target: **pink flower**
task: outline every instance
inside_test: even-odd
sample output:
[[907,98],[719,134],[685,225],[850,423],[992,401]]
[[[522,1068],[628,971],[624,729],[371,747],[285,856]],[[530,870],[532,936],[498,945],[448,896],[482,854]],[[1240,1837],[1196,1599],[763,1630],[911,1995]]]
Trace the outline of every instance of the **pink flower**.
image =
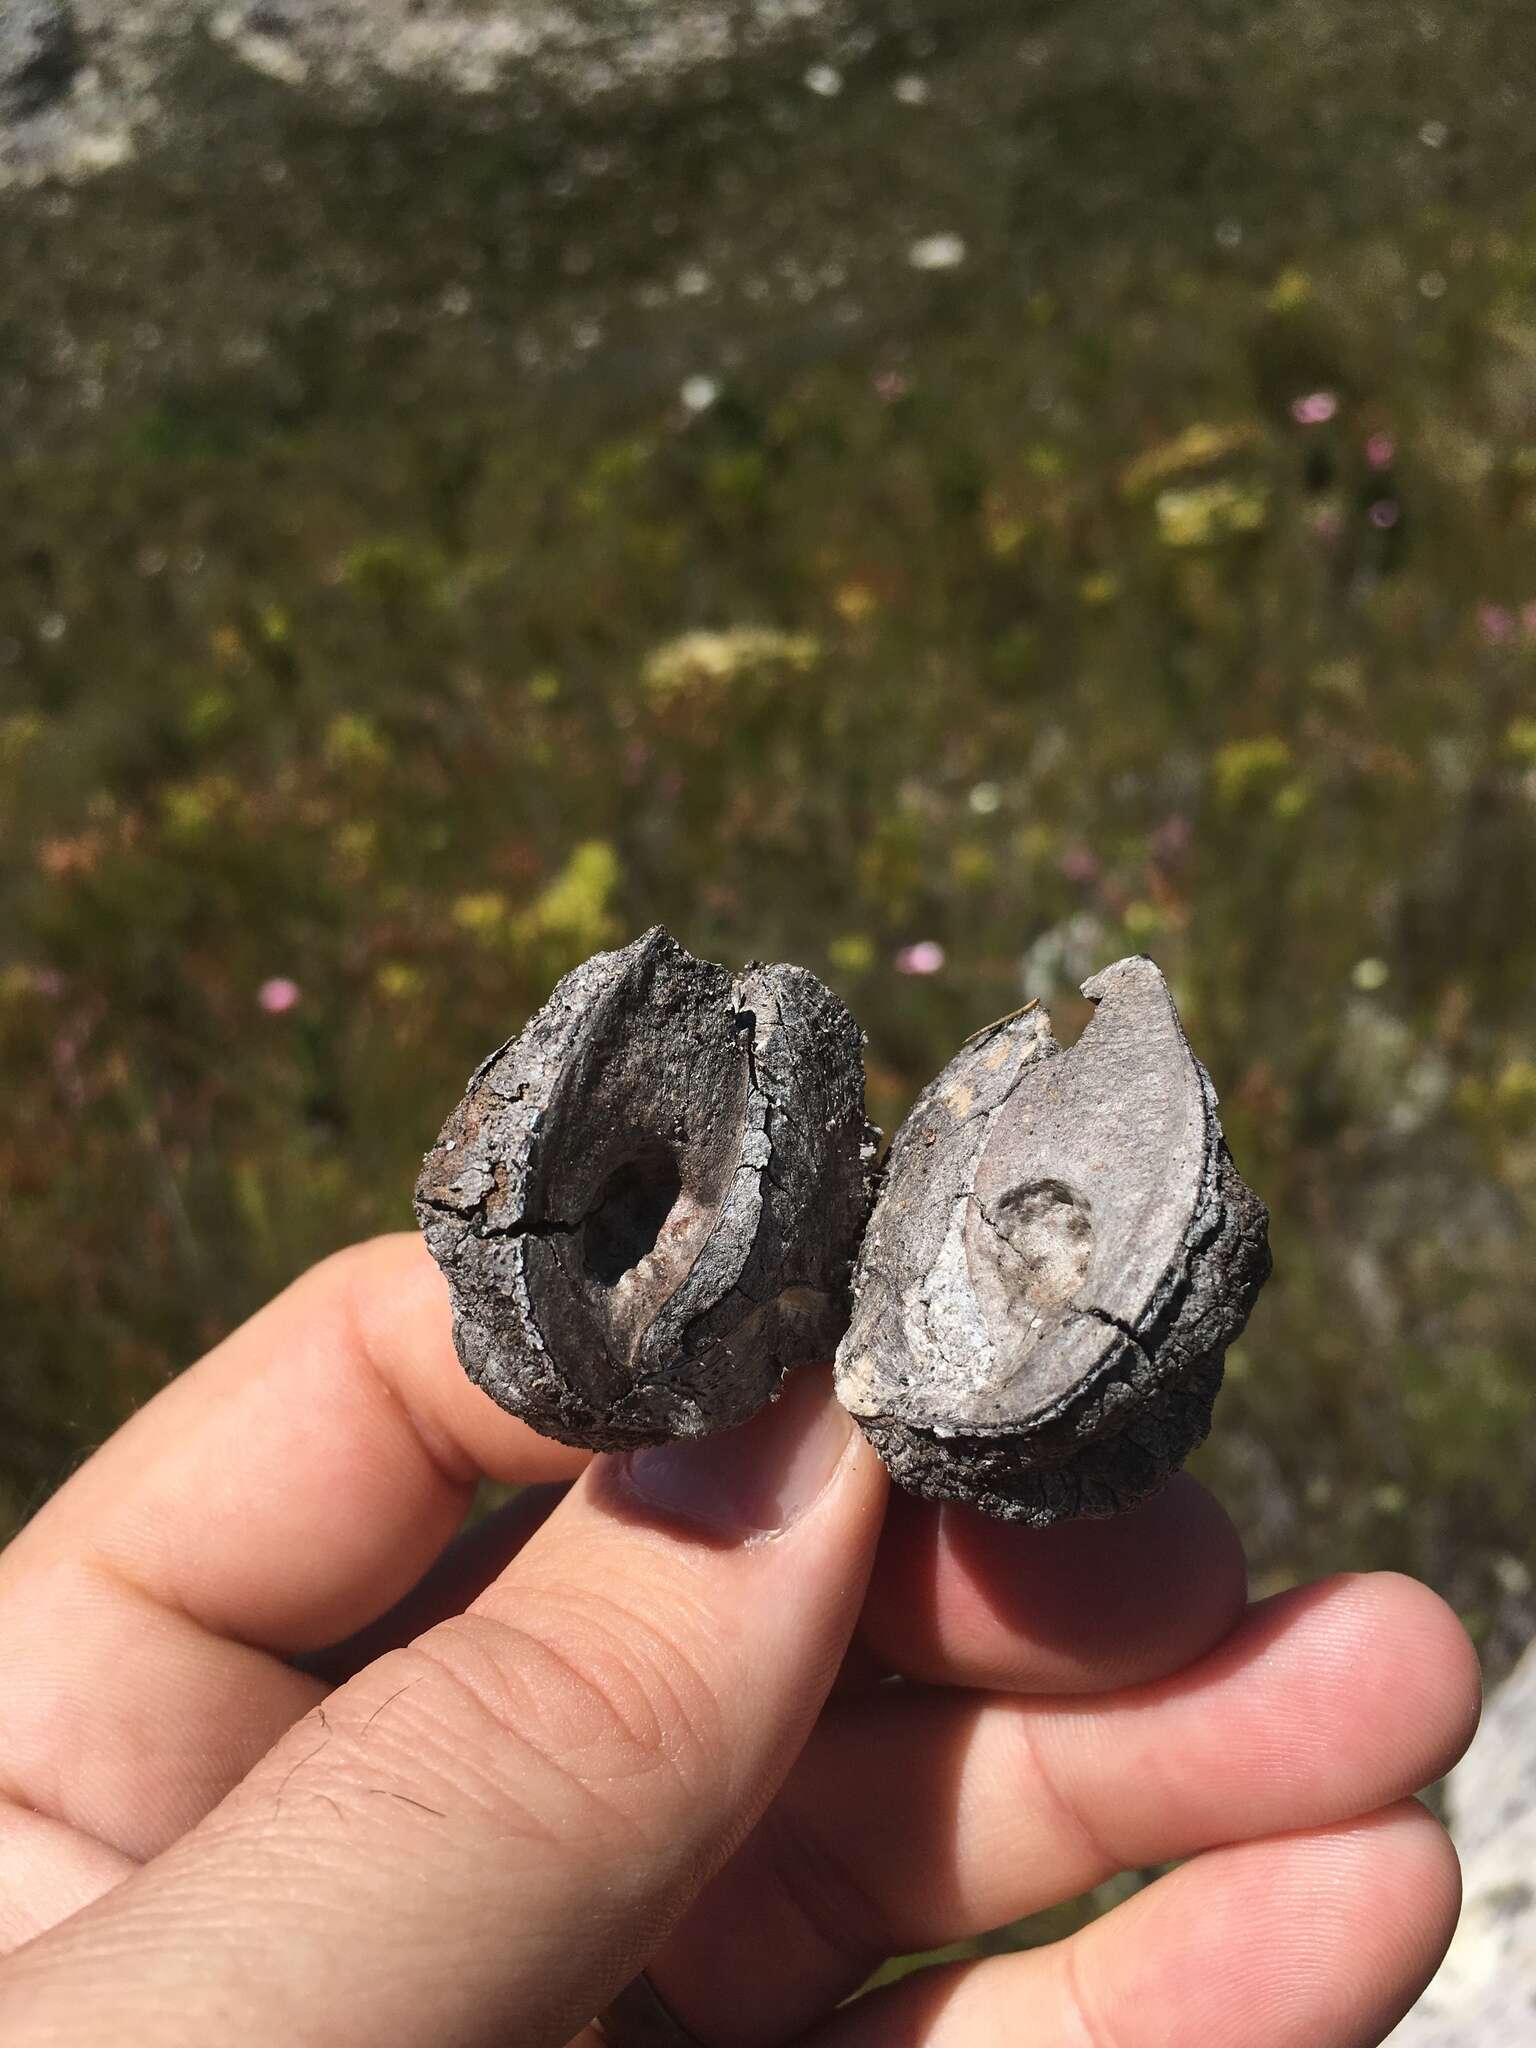
[[1378,432],[1369,437],[1365,449],[1366,461],[1371,469],[1380,471],[1390,468],[1396,456],[1396,444],[1392,434],[1385,432]]
[[1367,516],[1371,524],[1379,530],[1388,530],[1396,526],[1400,517],[1400,507],[1396,501],[1387,499],[1377,501],[1370,506]]
[[280,1015],[292,1010],[300,1001],[302,992],[297,982],[286,976],[272,977],[263,982],[257,992],[257,1001],[260,1008],[269,1015]]
[[903,372],[894,368],[885,368],[875,373],[871,383],[876,394],[885,404],[893,403],[905,396],[909,390],[909,380]]
[[1100,875],[1100,862],[1090,849],[1083,847],[1067,849],[1060,857],[1058,863],[1060,871],[1067,880],[1082,885],[1092,883]]
[[1303,426],[1320,425],[1332,420],[1338,412],[1339,404],[1336,394],[1326,391],[1317,391],[1297,397],[1290,406],[1291,416],[1296,423]]
[[1479,607],[1477,615],[1479,631],[1486,644],[1497,646],[1506,645],[1514,637],[1515,621],[1512,613],[1502,606],[1491,604],[1484,604]]
[[1185,815],[1175,813],[1168,816],[1154,829],[1149,838],[1149,849],[1155,858],[1164,861],[1176,861],[1188,848],[1193,837],[1190,821]]
[[940,973],[946,962],[946,952],[942,945],[932,940],[924,940],[903,948],[896,953],[893,963],[897,972],[907,975],[925,976]]

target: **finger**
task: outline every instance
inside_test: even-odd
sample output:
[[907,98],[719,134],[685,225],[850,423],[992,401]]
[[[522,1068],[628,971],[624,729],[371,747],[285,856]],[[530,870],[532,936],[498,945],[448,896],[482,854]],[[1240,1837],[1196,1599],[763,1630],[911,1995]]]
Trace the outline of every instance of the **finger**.
[[1205,1488],[1183,1474],[1140,1508],[1109,1521],[1068,1523],[1041,1532],[999,1522],[960,1506],[937,1507],[894,1495],[859,1636],[885,1667],[926,1682],[1044,1693],[1095,1691],[1147,1680],[1184,1667],[1216,1643],[1239,1618],[1246,1602],[1246,1571],[1240,1539],[1227,1515]]
[[0,1801],[0,1958],[111,1890],[137,1867],[132,1860],[54,1820]]
[[210,1632],[283,1653],[321,1647],[367,1622],[407,1591],[458,1529],[479,1476],[517,1483],[570,1475],[586,1456],[540,1438],[471,1384],[454,1355],[446,1287],[419,1238],[398,1235],[355,1247],[312,1269],[130,1419],[45,1506],[0,1562],[0,1583],[42,1558],[89,1557]]
[[0,1558],[0,1645],[8,1691],[0,1792],[141,1859],[155,1853],[209,1810],[325,1688],[268,1653],[324,1646],[375,1619],[421,1578],[461,1522],[478,1472],[509,1481],[552,1477],[586,1462],[583,1455],[542,1441],[473,1388],[454,1358],[446,1294],[435,1267],[416,1239],[390,1237],[324,1262],[147,1405],[77,1473]]
[[471,1528],[461,1531],[413,1588],[388,1611],[339,1643],[295,1659],[301,1668],[333,1685],[342,1683],[394,1648],[402,1648],[442,1620],[462,1613],[491,1585],[558,1505],[568,1488],[561,1483],[527,1487]]
[[[436,1623],[464,1611],[495,1580],[569,1490],[565,1482],[528,1487],[476,1525],[460,1532],[419,1582],[395,1606],[340,1643],[295,1657],[292,1662],[301,1670],[324,1679],[330,1686],[343,1682],[392,1649],[403,1647]],[[833,1694],[865,1690],[891,1675],[891,1666],[879,1662],[857,1638],[849,1646],[833,1687]]]
[[1116,1873],[1178,1859],[1223,1843],[1333,1823],[1393,1802],[1439,1778],[1466,1746],[1476,1720],[1479,1686],[1475,1655],[1456,1617],[1431,1591],[1406,1578],[1384,1574],[1335,1580],[1265,1601],[1203,1662],[1176,1676],[1094,1699],[998,1698],[897,1687],[831,1707],[763,1823],[680,1929],[651,1974],[690,2030],[723,2048],[785,2040],[853,1991],[881,1959],[969,1938],[1086,1891]]
[[[320,1684],[295,1686],[290,1707],[263,1736],[247,1705],[237,1718],[227,1711],[208,1739],[219,1755],[218,1783],[206,1772],[190,1779],[185,1771],[160,1772],[146,1754],[146,1769],[137,1776],[151,1820],[148,1842],[136,1859],[54,1819],[0,1802],[0,1956],[60,1921],[108,1889],[141,1862],[191,1827],[298,1716],[315,1705],[327,1690],[390,1649],[399,1647],[447,1616],[462,1612],[489,1585],[556,1505],[565,1488],[553,1485],[527,1488],[505,1506],[459,1536],[411,1592],[376,1623],[304,1663]],[[208,1657],[200,1646],[193,1659],[193,1683],[209,1679]],[[150,1652],[168,1674],[176,1667],[162,1647]],[[157,1625],[174,1630],[188,1626],[177,1617],[159,1616]],[[228,1651],[262,1665],[268,1660],[231,1645]],[[257,1693],[277,1691],[273,1675]],[[136,1632],[132,1654],[143,1652]]]
[[206,1823],[113,1893],[20,1951],[0,1973],[0,2037],[164,2041],[216,2037],[223,2047],[323,2033],[407,2047],[563,2043],[634,1973],[761,1812],[805,1739],[849,1640],[878,1536],[885,1475],[820,1375],[798,1375],[780,1402],[743,1429],[705,1443],[598,1462],[475,1607],[361,1674],[290,1735]]
[[1172,2041],[1242,2043],[1244,2048],[1374,2048],[1420,1994],[1446,1950],[1460,1903],[1456,1855],[1439,1824],[1412,1801],[1368,1818],[1302,1834],[1216,1850],[1168,1876],[1067,1941],[1025,1953],[920,1973],[845,2007],[804,2037],[803,2048],[983,2048],[1005,2040],[1029,2048],[1081,2041],[1097,2048],[1160,2048]]
[[1150,1501],[1113,1521],[1065,1524],[1044,1532],[1001,1523],[959,1505],[938,1506],[894,1492],[860,1626],[837,1688],[839,1694],[867,1688],[894,1673],[934,1684],[1049,1694],[1101,1690],[1153,1677],[1191,1663],[1234,1625],[1246,1604],[1246,1567],[1237,1530],[1208,1491],[1183,1474]]
[[0,1732],[0,1797],[36,1810],[140,1862],[153,1855],[202,1818],[294,1722],[326,1696],[326,1685],[259,1650],[214,1638],[194,1622],[98,1569],[83,1568],[71,1560],[30,1570],[0,1590],[0,1656],[5,1672],[5,1706]]

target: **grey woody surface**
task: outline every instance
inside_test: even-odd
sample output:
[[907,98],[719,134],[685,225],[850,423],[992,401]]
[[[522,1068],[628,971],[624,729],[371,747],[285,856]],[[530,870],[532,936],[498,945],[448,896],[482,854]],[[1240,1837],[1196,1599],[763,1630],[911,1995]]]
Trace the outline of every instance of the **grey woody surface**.
[[558,1440],[608,1450],[703,1434],[744,1421],[776,1393],[788,1368],[830,1355],[847,1321],[849,1272],[868,1208],[875,1137],[865,1120],[861,1034],[844,1005],[804,968],[750,965],[738,976],[691,956],[658,926],[622,950],[599,954],[565,977],[524,1031],[479,1067],[422,1168],[416,1214],[452,1293],[456,1344],[467,1373],[503,1406]]
[[837,1390],[902,1486],[929,1498],[963,1500],[992,1514],[1041,1526],[1067,1517],[1116,1513],[1152,1493],[1207,1434],[1226,1349],[1242,1328],[1270,1266],[1265,1208],[1240,1179],[1222,1138],[1212,1084],[1190,1051],[1160,970],[1141,957],[1120,961],[1084,985],[1097,1011],[1078,1044],[1062,1051],[1035,1007],[970,1040],[923,1094],[897,1135],[856,1267],[854,1316],[838,1353]]
[[804,968],[750,964],[740,975],[692,957],[660,927],[568,974],[522,1034],[483,1062],[422,1167],[417,1216],[451,1290],[458,1355],[477,1384],[544,1434],[596,1449],[625,1448],[733,1427],[774,1397],[789,1369],[836,1353],[836,1390],[903,1488],[1035,1525],[1125,1510],[1159,1487],[1207,1433],[1225,1356],[1268,1274],[1267,1213],[1237,1172],[1222,1136],[1213,1086],[1189,1048],[1161,971],[1147,958],[1123,959],[1084,985],[1096,1012],[1077,1045],[1062,1049],[1037,1005],[973,1036],[922,1095],[896,1137],[870,1214],[876,1135],[865,1121],[860,1031],[842,1003]]

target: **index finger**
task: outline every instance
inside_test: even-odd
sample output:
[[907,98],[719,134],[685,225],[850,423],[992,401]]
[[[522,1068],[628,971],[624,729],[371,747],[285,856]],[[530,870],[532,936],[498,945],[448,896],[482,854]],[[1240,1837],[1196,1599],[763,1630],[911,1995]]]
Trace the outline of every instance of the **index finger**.
[[41,1560],[87,1556],[215,1635],[286,1653],[321,1647],[375,1619],[419,1578],[461,1523],[479,1476],[510,1483],[572,1476],[588,1455],[541,1439],[469,1382],[454,1354],[446,1287],[420,1239],[403,1233],[359,1245],[314,1267],[144,1407],[71,1478],[0,1559],[0,1587]]
[[352,1634],[384,1612],[423,1576],[462,1520],[479,1473],[510,1482],[571,1475],[586,1456],[541,1440],[469,1383],[454,1357],[446,1290],[422,1245],[405,1236],[363,1245],[317,1266],[144,1408],[81,1469],[0,1557],[0,1660],[7,1674],[0,1794],[138,1858],[155,1855],[205,1814],[327,1687],[283,1659]]

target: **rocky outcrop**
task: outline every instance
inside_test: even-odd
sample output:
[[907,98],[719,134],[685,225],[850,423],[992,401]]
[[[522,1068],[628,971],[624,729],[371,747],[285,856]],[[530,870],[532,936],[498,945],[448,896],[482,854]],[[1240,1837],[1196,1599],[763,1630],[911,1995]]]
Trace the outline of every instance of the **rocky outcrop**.
[[68,94],[80,65],[80,42],[72,9],[61,0],[0,0],[0,121],[17,121],[35,116]]
[[488,94],[519,73],[549,91],[585,99],[618,89],[662,85],[702,64],[760,48],[813,22],[833,33],[849,0],[804,0],[791,9],[774,0],[513,0],[198,0],[0,0],[0,185],[75,177],[121,162],[147,139],[175,129],[178,81],[188,48],[212,44],[256,74],[353,102],[405,81],[460,94]]
[[1534,1643],[1508,1680],[1493,1694],[1474,1744],[1448,1781],[1449,1819],[1464,1867],[1465,1899],[1461,1922],[1443,1967],[1422,2000],[1390,2038],[1390,2048],[1513,2048],[1536,2037],[1536,1647]]

